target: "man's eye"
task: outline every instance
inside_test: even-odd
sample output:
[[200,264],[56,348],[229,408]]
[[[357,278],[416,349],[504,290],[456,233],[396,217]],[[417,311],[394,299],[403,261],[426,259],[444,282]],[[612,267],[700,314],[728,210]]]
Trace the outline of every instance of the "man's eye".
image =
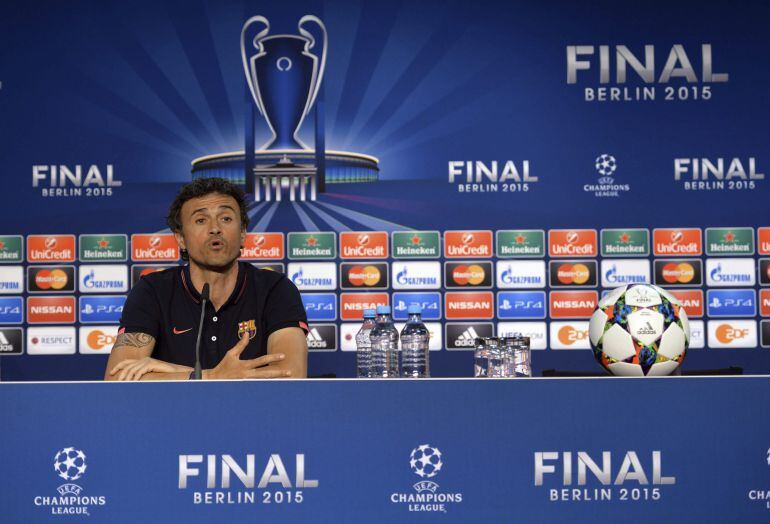
[[202,224],[206,221],[202,218],[199,218],[195,220],[196,225],[197,224]]
[[233,220],[232,217],[227,216],[222,219],[226,222],[231,222]]

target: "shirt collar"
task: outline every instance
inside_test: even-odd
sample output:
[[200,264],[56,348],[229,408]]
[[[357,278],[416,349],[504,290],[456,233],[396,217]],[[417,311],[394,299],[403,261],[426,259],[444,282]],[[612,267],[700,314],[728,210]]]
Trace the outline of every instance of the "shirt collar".
[[[238,261],[238,273],[236,283],[230,296],[221,308],[223,308],[231,303],[237,303],[244,293],[248,279],[246,278],[247,272],[243,262]],[[180,268],[180,275],[184,289],[188,295],[195,303],[199,304],[201,300],[200,294],[195,288],[192,283],[189,263]]]

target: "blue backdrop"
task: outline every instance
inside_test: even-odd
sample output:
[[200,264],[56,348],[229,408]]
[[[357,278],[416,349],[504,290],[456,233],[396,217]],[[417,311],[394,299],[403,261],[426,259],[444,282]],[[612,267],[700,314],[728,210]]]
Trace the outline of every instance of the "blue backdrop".
[[[297,34],[297,21],[312,13],[324,22],[329,37],[326,66],[317,103],[322,109],[326,148],[373,156],[380,162],[377,182],[329,184],[317,201],[252,203],[252,231],[284,232],[325,231],[479,230],[648,228],[698,228],[704,246],[688,260],[707,259],[705,228],[749,227],[756,248],[748,256],[757,268],[761,256],[757,228],[770,225],[766,206],[770,192],[767,123],[770,107],[766,94],[770,73],[764,66],[770,47],[765,28],[770,9],[760,2],[648,2],[635,4],[554,2],[544,6],[521,2],[347,2],[141,2],[130,5],[83,2],[8,6],[0,25],[0,129],[2,133],[2,175],[7,191],[1,212],[3,235],[26,235],[164,233],[164,213],[180,185],[191,180],[191,161],[209,155],[243,150],[246,122],[254,121],[257,146],[270,139],[270,130],[257,111],[245,80],[238,39],[244,22],[254,14],[267,17],[273,34]],[[84,379],[101,377],[106,357],[83,355],[81,347],[72,355],[2,357],[2,379]],[[707,335],[709,318],[699,325],[705,348],[690,350],[684,367],[705,368],[735,364],[757,373],[770,372],[770,360],[762,349],[761,307],[749,317],[758,343],[747,348],[714,349]],[[343,324],[336,315],[335,351],[311,354],[310,373],[353,374],[353,354],[341,351]],[[587,350],[536,352],[535,371],[548,367],[598,370]],[[493,181],[481,175],[479,191],[463,192],[468,162],[488,168],[510,161],[524,180]],[[434,376],[468,376],[472,365],[469,352],[442,349],[431,356]],[[49,166],[99,168],[104,185],[59,181],[54,188]],[[692,189],[694,163],[725,164],[710,186]],[[304,142],[313,145],[315,119],[312,111],[299,131]],[[615,186],[616,196],[596,196],[595,185]],[[762,270],[748,286],[761,301]],[[36,266],[26,256],[8,268]],[[600,155],[615,159],[597,172]],[[26,280],[20,292],[8,294],[29,299]],[[706,291],[706,278],[688,288]],[[43,196],[54,189],[64,189],[63,196]],[[105,181],[111,165],[113,186]],[[548,332],[550,313],[541,327]],[[286,252],[279,263],[292,262]],[[493,275],[491,292],[499,292]],[[29,329],[26,322],[8,325]]]

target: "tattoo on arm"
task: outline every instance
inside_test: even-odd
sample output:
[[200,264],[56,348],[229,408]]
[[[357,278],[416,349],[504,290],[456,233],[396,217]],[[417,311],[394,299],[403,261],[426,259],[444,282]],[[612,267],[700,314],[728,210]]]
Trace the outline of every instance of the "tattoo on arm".
[[113,347],[113,350],[121,347],[142,348],[155,342],[155,338],[145,333],[122,333],[117,336],[116,341]]

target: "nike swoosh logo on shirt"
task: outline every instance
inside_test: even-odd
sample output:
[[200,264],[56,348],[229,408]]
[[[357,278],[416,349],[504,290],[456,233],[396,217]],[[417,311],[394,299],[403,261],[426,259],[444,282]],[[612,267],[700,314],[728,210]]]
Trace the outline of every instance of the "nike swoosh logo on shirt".
[[190,328],[182,330],[176,330],[178,329],[174,327],[172,330],[175,335],[177,335],[185,333],[192,330],[192,328]]

